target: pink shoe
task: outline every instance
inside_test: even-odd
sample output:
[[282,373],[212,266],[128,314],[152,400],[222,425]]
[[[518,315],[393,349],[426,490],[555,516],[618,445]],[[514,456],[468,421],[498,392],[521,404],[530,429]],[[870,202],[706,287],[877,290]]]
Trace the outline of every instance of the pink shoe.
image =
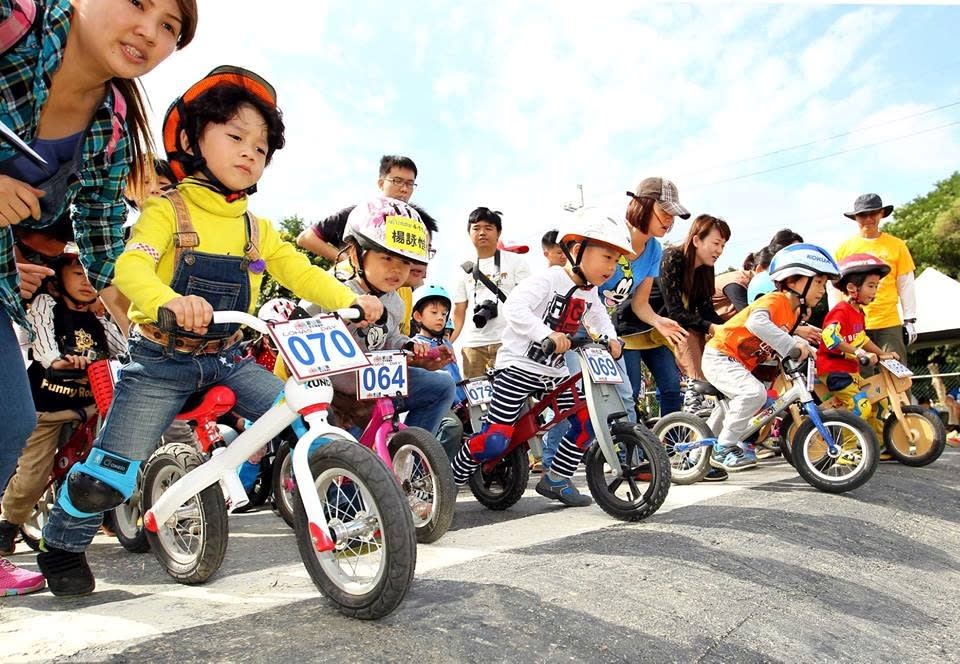
[[29,594],[43,589],[45,585],[45,580],[42,574],[19,568],[14,565],[4,558],[0,558],[0,596],[12,596]]

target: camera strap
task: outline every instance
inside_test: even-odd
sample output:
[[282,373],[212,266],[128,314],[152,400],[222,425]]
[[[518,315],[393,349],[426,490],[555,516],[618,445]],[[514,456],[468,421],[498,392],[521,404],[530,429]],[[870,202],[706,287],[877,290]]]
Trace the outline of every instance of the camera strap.
[[[465,263],[461,266],[467,274],[472,274],[473,278],[481,283],[494,294],[502,302],[506,302],[506,296],[492,280],[480,271],[479,266],[479,257],[477,262],[472,264],[472,270],[469,262]],[[494,257],[494,261],[495,273],[500,274],[500,250],[496,250]]]

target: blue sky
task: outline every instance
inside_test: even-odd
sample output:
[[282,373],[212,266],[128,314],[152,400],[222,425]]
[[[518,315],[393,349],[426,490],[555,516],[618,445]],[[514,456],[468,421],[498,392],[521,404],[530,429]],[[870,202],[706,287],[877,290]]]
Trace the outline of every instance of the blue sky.
[[[576,184],[584,185],[586,202],[622,214],[626,190],[650,174],[673,178],[688,209],[725,217],[734,233],[719,266],[735,265],[785,225],[832,249],[855,228],[841,214],[861,192],[876,191],[896,205],[923,193],[960,166],[960,126],[933,129],[960,120],[960,106],[925,112],[960,100],[959,7],[875,5],[653,4],[626,2],[349,3],[235,0],[203,3],[196,41],[144,79],[157,129],[168,102],[199,77],[220,63],[249,66],[275,84],[287,123],[287,147],[276,155],[251,203],[253,211],[276,220],[296,213],[311,221],[374,193],[378,157],[386,152],[411,155],[420,169],[415,200],[440,221],[437,265],[431,265],[431,280],[443,284],[471,249],[465,234],[466,215],[479,204],[504,211],[504,237],[538,245],[540,234],[563,219],[562,204],[577,198]],[[728,182],[719,181],[847,150],[846,154]],[[667,240],[682,241],[687,227],[680,219]],[[814,141],[812,145],[746,161],[753,156]],[[916,132],[926,133],[858,150]]]

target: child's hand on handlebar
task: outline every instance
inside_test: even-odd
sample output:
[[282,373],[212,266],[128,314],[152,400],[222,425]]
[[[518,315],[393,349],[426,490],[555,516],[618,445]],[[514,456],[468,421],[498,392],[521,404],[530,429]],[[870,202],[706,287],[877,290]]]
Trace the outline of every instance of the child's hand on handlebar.
[[363,321],[356,321],[357,327],[366,327],[366,325],[375,323],[382,317],[384,309],[383,304],[379,298],[373,295],[365,294],[357,297],[352,304],[359,307],[363,310],[365,317]]
[[185,331],[200,334],[205,334],[211,322],[214,313],[211,305],[202,297],[191,295],[177,297],[162,305],[175,314],[178,327]]
[[451,349],[445,346],[434,346],[430,344],[417,342],[411,342],[410,351],[414,354],[408,361],[408,365],[429,370],[438,370],[443,368],[455,360]]
[[608,349],[611,355],[614,360],[618,360],[621,356],[623,352],[623,342],[618,339],[610,339],[608,343]]
[[551,339],[555,345],[554,354],[562,354],[571,348],[571,342],[568,336],[561,332],[552,332],[547,338]]
[[900,360],[899,354],[895,352],[885,352],[879,354],[879,360],[888,360],[890,359],[898,361]]
[[[813,352],[813,350],[807,341],[802,339],[796,339],[794,347],[798,354],[795,361],[801,362],[811,356]],[[796,354],[791,353],[791,356]]]

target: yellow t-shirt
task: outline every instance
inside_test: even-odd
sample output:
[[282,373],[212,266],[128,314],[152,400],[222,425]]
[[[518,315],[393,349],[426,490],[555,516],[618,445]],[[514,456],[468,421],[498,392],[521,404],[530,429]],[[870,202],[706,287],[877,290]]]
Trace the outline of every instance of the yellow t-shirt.
[[410,336],[410,323],[412,316],[413,297],[412,299],[413,288],[404,286],[397,289],[397,293],[404,304],[404,316],[399,325],[400,331],[404,336]]
[[897,279],[915,271],[915,265],[907,246],[902,240],[882,231],[878,238],[868,239],[857,236],[842,243],[834,254],[837,261],[856,253],[866,253],[875,256],[891,267],[891,272],[880,281],[875,300],[864,308],[867,328],[872,330],[899,326],[902,322],[897,307],[899,300],[897,285]]
[[[132,235],[116,264],[113,284],[132,301],[128,316],[134,323],[148,323],[156,321],[158,308],[179,295],[170,287],[175,269],[175,251],[173,240],[176,229],[176,217],[171,203],[164,197],[150,197],[144,204],[142,213],[132,230]],[[288,242],[284,241],[268,220],[257,217],[260,238],[259,254],[266,264],[266,270],[283,286],[296,294],[329,310],[350,307],[357,297],[355,293],[319,267],[314,266]],[[200,241],[195,250],[204,253],[242,257],[246,240],[245,215],[247,208],[247,197],[228,203],[223,195],[188,179],[178,186],[190,214],[192,223]],[[251,300],[249,313],[253,313],[264,274],[249,272]]]

